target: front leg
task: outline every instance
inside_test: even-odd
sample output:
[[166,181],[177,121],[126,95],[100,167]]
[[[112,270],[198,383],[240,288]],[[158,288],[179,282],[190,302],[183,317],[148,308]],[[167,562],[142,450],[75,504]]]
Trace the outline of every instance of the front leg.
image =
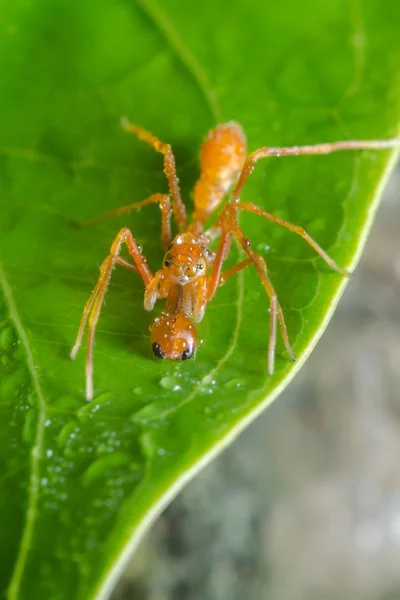
[[[87,320],[89,319],[88,341],[86,365],[86,399],[90,401],[93,397],[93,349],[95,329],[99,318],[105,294],[107,290],[115,264],[118,263],[125,267],[133,270],[137,269],[147,287],[153,282],[153,275],[147,265],[146,259],[142,255],[132,234],[129,229],[125,228],[120,230],[111,247],[109,256],[103,262],[100,268],[100,277],[84,309],[76,341],[69,358],[74,359],[81,345]],[[135,267],[119,257],[121,247],[124,242],[127,246],[129,252],[135,263]]]

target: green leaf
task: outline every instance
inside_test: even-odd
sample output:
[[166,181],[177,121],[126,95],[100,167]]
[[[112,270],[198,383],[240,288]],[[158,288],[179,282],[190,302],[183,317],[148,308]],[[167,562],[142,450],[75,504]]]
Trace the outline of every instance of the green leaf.
[[[143,311],[143,285],[136,275],[116,269],[99,324],[95,355],[95,400],[89,405],[84,400],[84,351],[74,363],[68,360],[83,307],[98,276],[98,270],[119,228],[127,223],[140,243],[154,271],[161,261],[159,210],[155,207],[84,230],[72,227],[73,219],[87,219],[166,188],[160,156],[121,130],[119,120],[123,114],[174,145],[184,198],[188,199],[198,174],[197,155],[202,138],[216,122],[235,119],[245,126],[251,150],[264,145],[303,144],[354,138],[371,139],[397,135],[400,115],[400,4],[389,0],[305,2],[199,2],[134,0],[41,0],[31,3],[20,0],[5,0],[2,6],[0,143],[1,202],[0,221],[0,372],[1,550],[1,589],[12,599],[104,599],[143,532],[177,491],[278,395],[307,357],[327,323],[346,282],[323,263],[299,237],[251,215],[242,215],[243,229],[266,259],[288,321],[289,334],[299,359],[294,366],[279,345],[275,376],[267,376],[268,303],[256,276],[250,269],[218,290],[199,329],[203,341],[195,360],[178,364],[156,361],[151,354],[148,328],[154,316]],[[358,152],[319,157],[272,159],[258,165],[242,196],[297,224],[303,225],[341,266],[355,268],[394,153]]]

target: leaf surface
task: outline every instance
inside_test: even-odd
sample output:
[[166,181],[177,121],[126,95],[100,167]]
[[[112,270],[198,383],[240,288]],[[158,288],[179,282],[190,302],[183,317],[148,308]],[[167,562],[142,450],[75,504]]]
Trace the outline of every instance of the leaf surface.
[[[290,337],[299,360],[292,365],[280,344],[274,377],[267,376],[268,303],[256,276],[250,269],[219,289],[199,328],[202,343],[195,360],[177,364],[152,359],[148,330],[154,316],[143,311],[143,285],[136,275],[116,269],[98,327],[95,355],[95,400],[89,405],[84,400],[84,352],[73,362],[68,360],[84,305],[97,279],[98,269],[121,225],[130,226],[155,271],[161,262],[159,210],[154,207],[83,230],[72,226],[73,219],[89,219],[101,213],[167,189],[160,156],[121,130],[119,120],[122,114],[173,144],[183,195],[191,207],[191,190],[198,175],[197,152],[205,133],[218,122],[234,119],[244,124],[251,150],[264,145],[293,145],[355,138],[372,139],[397,135],[400,113],[400,75],[399,4],[385,0],[269,3],[244,1],[188,4],[182,1],[125,0],[41,1],[4,0],[1,24],[0,200],[0,475],[3,487],[0,502],[3,525],[0,535],[0,585],[10,599],[50,598],[55,600],[105,598],[145,529],[176,492],[278,395],[298,370],[322,333],[345,285],[343,278],[330,270],[299,237],[249,214],[240,218],[245,232],[265,258],[286,316]],[[395,156],[390,152],[359,152],[320,157],[271,159],[258,165],[242,196],[307,229],[341,266],[355,268],[386,176]]]

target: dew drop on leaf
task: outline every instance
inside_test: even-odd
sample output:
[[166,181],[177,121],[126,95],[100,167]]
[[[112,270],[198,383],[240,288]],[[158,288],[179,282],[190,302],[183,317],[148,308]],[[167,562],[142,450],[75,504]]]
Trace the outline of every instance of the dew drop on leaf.
[[177,391],[181,389],[181,386],[179,381],[177,377],[173,376],[167,376],[165,377],[164,377],[160,380],[160,384],[163,389],[171,391]]
[[129,464],[130,460],[129,456],[119,452],[114,452],[114,453],[103,456],[91,464],[82,476],[82,482],[84,486],[89,486],[100,479],[104,478],[104,476],[108,476],[118,467]]
[[235,378],[228,381],[224,384],[224,388],[228,390],[231,390],[239,388],[244,388],[247,383],[247,379],[243,378]]

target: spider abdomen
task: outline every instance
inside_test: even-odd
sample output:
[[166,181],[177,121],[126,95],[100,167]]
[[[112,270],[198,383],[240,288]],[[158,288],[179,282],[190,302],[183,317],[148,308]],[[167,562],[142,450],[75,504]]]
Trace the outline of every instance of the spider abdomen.
[[209,133],[201,148],[200,155],[200,177],[194,188],[194,198],[195,206],[194,219],[204,223],[209,215],[214,212],[221,203],[231,187],[237,179],[246,158],[247,147],[245,134],[240,124],[233,121],[219,125]]

